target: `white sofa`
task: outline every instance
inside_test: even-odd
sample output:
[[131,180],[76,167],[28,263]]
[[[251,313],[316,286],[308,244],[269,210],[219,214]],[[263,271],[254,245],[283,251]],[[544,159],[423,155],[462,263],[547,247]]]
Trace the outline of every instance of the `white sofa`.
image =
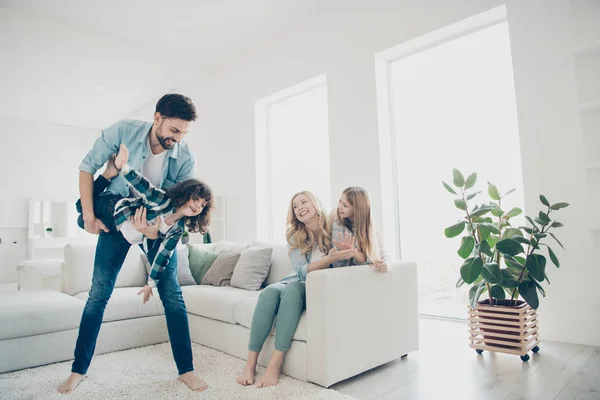
[[[367,266],[331,269],[309,273],[307,281],[307,310],[302,316],[284,363],[282,373],[326,387],[402,356],[418,349],[417,282],[417,268],[414,262],[392,262],[388,274],[377,273]],[[24,277],[21,291],[0,293],[0,373],[72,359],[81,314],[90,289],[95,246],[65,246],[65,255],[61,275],[61,291],[40,289],[35,270],[35,261],[28,264],[29,273]],[[166,342],[168,337],[162,304],[156,294],[145,306],[137,293],[146,280],[146,273],[137,246],[132,246],[117,280],[113,294],[107,306],[96,349],[97,354]],[[245,359],[252,315],[260,293],[229,287],[197,285],[181,287],[188,313],[192,341],[224,352]],[[270,271],[265,284],[275,283],[292,270],[285,246],[274,246]],[[274,337],[270,335],[259,358],[259,364],[265,366],[273,350]],[[241,245],[228,242],[199,246],[207,250],[218,252]],[[28,283],[26,276],[33,277]]]

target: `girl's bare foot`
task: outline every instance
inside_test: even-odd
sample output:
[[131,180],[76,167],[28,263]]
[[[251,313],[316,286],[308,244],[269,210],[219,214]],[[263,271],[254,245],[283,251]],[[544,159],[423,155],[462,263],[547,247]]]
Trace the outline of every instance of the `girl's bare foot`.
[[77,373],[72,373],[63,383],[59,385],[57,389],[58,393],[64,394],[68,394],[73,392],[77,387],[81,381],[85,380],[85,376]]
[[255,380],[256,367],[251,365],[248,362],[242,372],[241,371],[237,378],[237,382],[241,385],[246,386],[254,384]]
[[265,374],[260,378],[256,386],[259,388],[262,388],[277,385],[280,373],[280,366],[273,366],[269,365],[266,370]]
[[192,371],[186,373],[179,376],[178,379],[182,382],[186,384],[192,391],[203,391],[207,389],[208,385],[203,381],[196,377]]

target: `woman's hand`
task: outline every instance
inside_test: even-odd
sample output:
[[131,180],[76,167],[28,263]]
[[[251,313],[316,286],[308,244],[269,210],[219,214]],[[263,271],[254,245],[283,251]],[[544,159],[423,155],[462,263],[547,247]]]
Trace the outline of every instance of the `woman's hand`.
[[371,265],[377,272],[381,272],[384,273],[389,271],[389,269],[385,261],[381,260],[378,260],[371,264]]
[[150,286],[146,285],[138,292],[138,295],[143,294],[143,304],[144,304],[149,301],[150,297],[153,296],[152,288]]
[[115,160],[115,164],[116,168],[120,171],[127,163],[128,159],[128,148],[123,144],[121,144],[120,147],[119,152]]
[[336,246],[338,250],[346,250],[355,248],[354,243],[354,238],[352,234],[344,232],[345,233],[339,233],[338,236],[338,240],[333,240],[334,245]]
[[135,215],[129,219],[137,231],[141,233],[148,238],[153,240],[158,238],[159,224],[149,225],[146,218],[146,208],[142,206],[136,210]]

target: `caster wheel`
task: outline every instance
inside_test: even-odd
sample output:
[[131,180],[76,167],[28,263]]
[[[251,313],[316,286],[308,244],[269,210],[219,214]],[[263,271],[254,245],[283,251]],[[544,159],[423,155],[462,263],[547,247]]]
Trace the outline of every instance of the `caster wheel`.
[[536,346],[532,349],[533,353],[538,353],[540,349],[539,346]]
[[524,355],[520,357],[522,361],[527,362],[530,358],[531,357],[527,354],[525,355]]
[[405,354],[401,356],[402,359],[406,358],[408,355],[409,354]]
[[477,354],[482,354],[483,352],[484,351],[480,349],[476,349]]

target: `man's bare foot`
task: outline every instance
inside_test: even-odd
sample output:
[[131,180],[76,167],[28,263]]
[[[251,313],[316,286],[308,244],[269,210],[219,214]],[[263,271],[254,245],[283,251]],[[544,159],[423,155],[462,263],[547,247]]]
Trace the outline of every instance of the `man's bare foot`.
[[77,387],[81,381],[85,380],[85,376],[77,373],[72,373],[63,383],[59,385],[57,389],[58,393],[64,394],[68,394],[73,392]]
[[266,370],[265,374],[260,378],[256,386],[259,388],[262,388],[277,385],[280,374],[280,366],[273,366],[269,365]]
[[186,384],[192,391],[203,391],[207,389],[208,385],[203,381],[196,377],[192,371],[186,373],[179,376],[178,379],[182,382]]
[[248,364],[246,364],[246,365],[242,372],[241,371],[237,378],[237,382],[241,385],[246,386],[254,384],[255,380],[256,367]]

